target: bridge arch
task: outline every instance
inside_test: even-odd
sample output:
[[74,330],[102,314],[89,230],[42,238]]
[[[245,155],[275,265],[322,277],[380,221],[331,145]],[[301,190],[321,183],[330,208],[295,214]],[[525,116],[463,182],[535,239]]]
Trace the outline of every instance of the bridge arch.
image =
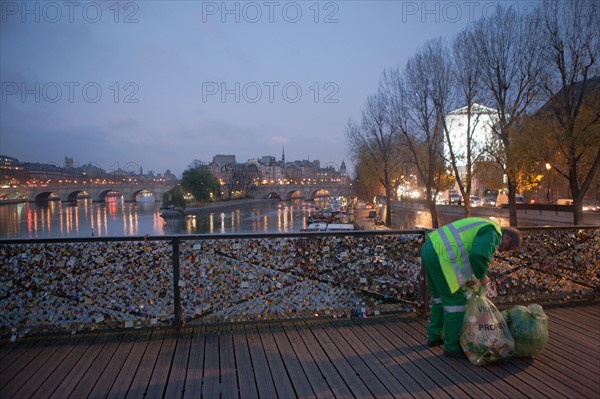
[[303,194],[304,198],[308,200],[313,200],[319,196],[318,191],[323,190],[329,194],[322,196],[333,196],[331,197],[347,196],[351,195],[351,190],[349,186],[344,184],[323,182],[318,184],[264,184],[253,189],[253,194],[259,198],[267,198],[272,193],[276,193],[282,200],[290,200],[290,192],[298,191]]
[[56,200],[60,199],[60,195],[59,197],[55,192],[51,191],[42,191],[44,192],[37,193],[34,199],[35,202],[43,202],[52,200]]
[[[299,189],[293,189],[285,192],[284,196],[281,198],[287,201],[294,199],[302,199],[306,198],[306,193]],[[295,195],[296,193],[301,194],[299,195]]]
[[105,202],[108,194],[113,193],[123,196],[123,193],[119,191],[112,189],[106,189],[97,192],[95,198],[92,200],[95,202]]
[[141,185],[135,184],[116,184],[112,185],[100,184],[82,184],[78,185],[70,184],[52,184],[43,186],[0,188],[0,199],[4,201],[15,200],[26,200],[30,202],[39,202],[51,200],[73,201],[80,193],[84,192],[90,197],[93,202],[101,202],[105,201],[107,194],[111,191],[123,196],[125,201],[136,201],[136,196],[145,191],[151,193],[155,201],[160,199],[165,192],[172,188],[172,185],[162,184],[155,184],[151,183]]
[[281,197],[279,193],[275,191],[270,191],[272,192],[267,193],[264,198],[267,199],[281,199]]
[[[318,197],[328,197],[332,196],[332,194],[330,190],[321,188],[318,188],[310,191],[309,199],[313,200]],[[320,192],[320,195],[316,195],[319,194]]]
[[82,193],[89,195],[85,190],[76,190],[71,192],[67,195],[67,196],[66,200],[69,202],[75,202],[78,198],[78,196]]
[[160,199],[157,199],[157,194],[153,191],[146,188],[142,188],[138,190],[134,190],[131,194],[129,198],[129,201],[135,202],[138,200],[138,196],[143,193],[147,193],[151,194],[155,201]]

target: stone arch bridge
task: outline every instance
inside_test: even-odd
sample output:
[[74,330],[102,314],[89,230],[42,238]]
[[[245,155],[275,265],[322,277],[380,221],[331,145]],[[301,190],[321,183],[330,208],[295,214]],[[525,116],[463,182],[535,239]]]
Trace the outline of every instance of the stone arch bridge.
[[148,192],[152,194],[156,200],[160,200],[165,192],[174,187],[174,185],[153,183],[143,184],[50,184],[42,186],[30,187],[0,188],[0,202],[10,200],[26,200],[29,202],[39,202],[58,199],[64,202],[75,201],[79,195],[83,193],[89,196],[93,202],[104,202],[106,198],[109,194],[113,194],[122,195],[125,201],[131,202],[136,201],[136,197],[143,192]]
[[328,195],[333,197],[352,196],[351,187],[345,184],[327,183],[318,183],[314,184],[267,184],[261,185],[252,190],[251,193],[255,198],[271,198],[276,197],[282,200],[290,200],[293,198],[303,198],[307,200],[313,200],[318,196],[326,196]]

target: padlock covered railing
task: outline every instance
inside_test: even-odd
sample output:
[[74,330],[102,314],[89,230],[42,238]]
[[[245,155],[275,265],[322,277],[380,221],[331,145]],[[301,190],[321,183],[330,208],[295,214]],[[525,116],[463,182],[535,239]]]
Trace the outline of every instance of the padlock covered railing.
[[207,235],[134,237],[99,237],[64,239],[0,240],[0,261],[3,265],[0,280],[0,328],[4,334],[22,335],[52,331],[72,331],[159,326],[181,326],[185,324],[306,317],[363,317],[384,312],[414,310],[420,302],[420,262],[418,256],[424,231],[380,232],[360,232],[338,233]]
[[[325,233],[155,236],[151,237],[99,237],[64,239],[0,240],[0,332],[4,335],[21,336],[34,333],[167,326],[179,327],[191,324],[310,317],[362,317],[389,312],[426,311],[428,303],[419,254],[425,230],[405,231],[364,231]],[[524,228],[524,246],[518,254],[497,254],[489,272],[492,281],[489,294],[496,304],[595,297],[600,293],[600,229],[591,227]]]

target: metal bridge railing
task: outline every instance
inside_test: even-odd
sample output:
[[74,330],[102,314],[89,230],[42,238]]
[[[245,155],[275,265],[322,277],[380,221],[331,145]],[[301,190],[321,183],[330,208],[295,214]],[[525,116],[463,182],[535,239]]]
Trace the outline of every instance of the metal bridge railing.
[[[388,312],[426,312],[428,304],[419,253],[425,230],[404,231],[366,231],[326,233],[153,236],[149,237],[99,237],[64,239],[0,240],[0,334],[14,337],[43,332],[171,326],[178,328],[187,324],[309,317],[363,317]],[[523,302],[539,300],[564,300],[598,295],[600,284],[600,228],[571,227],[522,229],[525,237],[523,249],[516,255],[497,254],[489,272],[492,282],[490,293],[495,303]]]

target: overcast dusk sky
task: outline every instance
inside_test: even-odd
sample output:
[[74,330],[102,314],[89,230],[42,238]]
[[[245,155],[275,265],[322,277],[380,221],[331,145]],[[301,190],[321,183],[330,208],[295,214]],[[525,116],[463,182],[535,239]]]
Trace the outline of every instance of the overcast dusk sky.
[[[108,170],[116,165],[135,164],[162,174],[167,168],[179,176],[194,159],[210,162],[215,154],[234,154],[239,163],[268,154],[280,159],[283,145],[287,161],[311,158],[338,165],[344,160],[351,167],[345,136],[348,118],[358,120],[367,96],[375,93],[382,70],[404,64],[426,40],[441,36],[450,39],[473,20],[494,13],[494,1],[409,1],[299,1],[215,2],[214,1],[145,1],[1,2],[0,59],[1,100],[0,105],[0,153],[26,161],[62,164],[65,156],[72,157],[76,165],[93,163]],[[533,7],[535,1],[502,2],[526,10]]]

